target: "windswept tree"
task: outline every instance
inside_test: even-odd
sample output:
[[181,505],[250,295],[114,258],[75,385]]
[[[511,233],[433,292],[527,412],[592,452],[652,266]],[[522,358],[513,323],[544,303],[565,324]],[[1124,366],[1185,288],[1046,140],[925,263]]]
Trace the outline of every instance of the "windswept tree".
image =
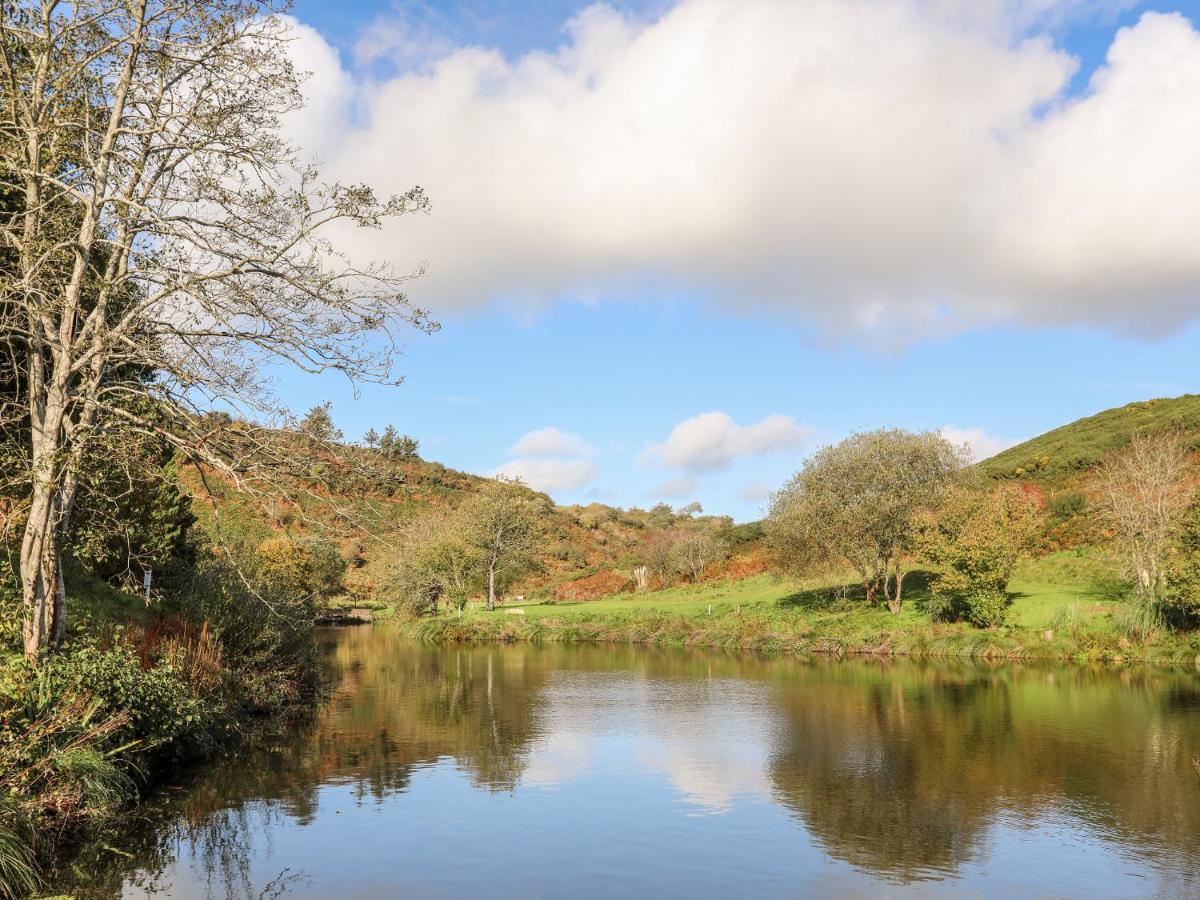
[[427,208],[421,189],[381,199],[367,186],[326,183],[282,136],[281,119],[301,104],[300,81],[286,53],[291,26],[267,0],[73,0],[11,0],[0,7],[0,183],[11,196],[0,212],[0,324],[10,355],[6,379],[21,385],[2,410],[6,435],[23,454],[24,522],[19,555],[26,655],[37,660],[62,632],[66,616],[61,553],[76,502],[80,473],[107,437],[125,430],[156,433],[181,452],[245,486],[265,457],[261,445],[241,427],[199,414],[217,400],[261,416],[283,415],[261,378],[262,366],[282,362],[308,372],[340,371],[353,380],[395,381],[396,333],[403,326],[434,327],[401,291],[408,274],[352,257],[332,240],[354,228],[377,228],[387,219]]
[[823,447],[809,458],[801,469],[772,498],[766,524],[767,534],[776,559],[785,570],[807,572],[817,568],[849,566],[858,575],[869,603],[876,604],[882,591],[892,613],[900,612],[906,559],[911,554],[914,518],[920,511],[936,507],[967,460],[967,449],[950,444],[939,432],[914,433],[896,428],[855,434],[836,445]]

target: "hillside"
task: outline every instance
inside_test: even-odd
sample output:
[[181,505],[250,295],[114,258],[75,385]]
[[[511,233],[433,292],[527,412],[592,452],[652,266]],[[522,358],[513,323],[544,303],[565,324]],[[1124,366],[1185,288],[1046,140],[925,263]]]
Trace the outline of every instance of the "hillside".
[[[332,540],[349,566],[346,582],[353,598],[378,601],[374,594],[378,568],[396,552],[396,539],[408,523],[424,515],[454,509],[479,490],[485,479],[421,459],[395,460],[368,448],[344,447],[336,454],[312,464],[311,478],[296,482],[291,490],[265,498],[241,493],[212,473],[207,473],[203,484],[195,472],[180,472],[184,488],[193,495],[193,511],[200,527],[210,534],[219,529],[223,541],[254,546],[281,535]],[[517,592],[588,600],[627,588],[631,569],[644,559],[646,545],[665,530],[704,529],[716,532],[741,553],[721,570],[759,572],[763,564],[738,562],[757,545],[760,530],[753,526],[734,527],[728,516],[679,515],[663,504],[650,509],[624,509],[596,503],[585,506],[558,506],[546,495],[530,490],[541,506],[544,541],[540,570],[517,587]]]
[[1133,403],[1104,411],[1059,427],[1004,451],[978,464],[976,469],[992,479],[1030,479],[1051,484],[1091,470],[1109,453],[1126,445],[1134,433],[1179,430],[1187,434],[1194,446],[1200,448],[1200,395],[1191,394],[1173,398],[1162,398]]

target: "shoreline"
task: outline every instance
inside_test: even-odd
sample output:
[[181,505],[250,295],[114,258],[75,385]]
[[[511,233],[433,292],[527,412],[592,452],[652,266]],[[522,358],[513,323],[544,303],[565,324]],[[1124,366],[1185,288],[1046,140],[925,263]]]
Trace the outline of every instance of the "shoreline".
[[1000,661],[1042,661],[1084,665],[1099,663],[1117,668],[1147,665],[1200,671],[1200,640],[1194,635],[1166,635],[1142,644],[1133,644],[1116,634],[1092,631],[1039,631],[1015,627],[981,630],[953,624],[928,624],[892,629],[819,632],[802,621],[790,622],[778,615],[740,612],[695,616],[647,611],[562,619],[547,617],[522,621],[510,616],[480,616],[379,622],[397,628],[416,641],[444,644],[535,643],[633,645],[741,651],[750,653],[816,655],[844,658],[939,659],[967,658]]

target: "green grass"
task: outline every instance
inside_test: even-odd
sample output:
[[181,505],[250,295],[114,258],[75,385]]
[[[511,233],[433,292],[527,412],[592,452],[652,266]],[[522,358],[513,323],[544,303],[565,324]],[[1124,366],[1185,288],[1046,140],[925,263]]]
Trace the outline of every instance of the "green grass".
[[436,641],[541,641],[642,643],[807,653],[868,654],[1129,661],[1195,664],[1200,658],[1200,635],[1161,635],[1139,646],[1124,639],[1114,619],[1124,607],[1123,590],[1111,562],[1094,552],[1066,551],[1023,563],[1011,583],[1007,625],[983,631],[962,623],[933,623],[923,611],[921,601],[928,596],[928,573],[913,572],[904,585],[906,601],[899,615],[864,605],[861,589],[829,582],[791,582],[764,575],[735,582],[710,582],[643,594],[626,594],[591,602],[511,604],[490,613],[475,604],[461,616],[447,615],[403,625],[421,639]]

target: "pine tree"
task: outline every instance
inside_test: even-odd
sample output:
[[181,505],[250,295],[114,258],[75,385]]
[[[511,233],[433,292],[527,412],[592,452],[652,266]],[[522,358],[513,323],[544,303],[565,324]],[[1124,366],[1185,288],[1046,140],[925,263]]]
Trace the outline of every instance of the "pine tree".
[[342,440],[343,434],[334,424],[331,413],[332,402],[328,402],[312,407],[301,422],[300,429],[302,433],[315,440],[326,442],[334,442]]

